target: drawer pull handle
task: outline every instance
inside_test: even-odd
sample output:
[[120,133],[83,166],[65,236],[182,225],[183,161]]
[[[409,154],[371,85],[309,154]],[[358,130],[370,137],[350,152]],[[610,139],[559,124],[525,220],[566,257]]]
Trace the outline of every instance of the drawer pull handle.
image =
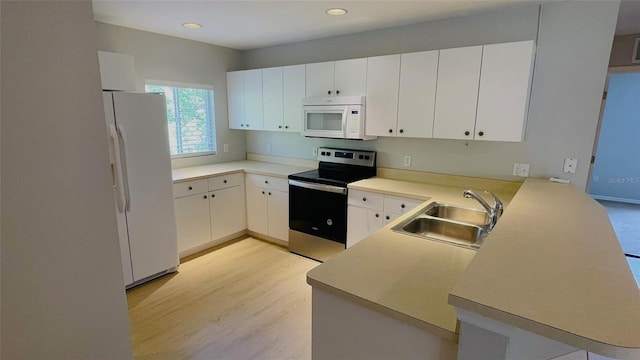
[[265,194],[265,191],[262,191],[262,194]]
[[227,182],[226,178],[223,182],[226,184]]
[[388,220],[391,218],[388,216],[386,216],[385,219]]
[[271,192],[269,192],[268,195],[271,195]]
[[190,187],[189,185],[188,190],[192,190],[193,189],[191,185]]
[[377,212],[375,215],[376,219],[377,218],[380,216]]
[[263,181],[266,183],[264,184],[268,184],[268,181],[267,180]]
[[401,208],[404,209],[405,208],[405,204],[401,204]]
[[203,195],[205,196],[202,198],[207,199],[207,195]]
[[366,197],[365,197],[363,197],[363,201],[365,201],[366,203],[367,199]]

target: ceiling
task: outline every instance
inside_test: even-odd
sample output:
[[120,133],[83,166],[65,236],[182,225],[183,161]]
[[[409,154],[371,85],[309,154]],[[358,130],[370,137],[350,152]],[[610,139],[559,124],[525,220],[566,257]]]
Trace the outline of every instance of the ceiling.
[[[333,0],[274,1],[264,0],[245,1],[241,0],[93,0],[95,21],[199,41],[242,50],[250,49],[334,36],[446,18],[463,16],[514,7],[541,3],[535,0],[422,0],[418,1],[390,0]],[[640,0],[622,1],[617,33],[622,34],[640,33]],[[330,16],[325,14],[326,10],[333,7],[345,8],[349,12],[343,16]],[[186,29],[181,25],[187,22],[201,23],[203,27],[197,30]],[[569,1],[565,0],[545,0],[550,1]]]

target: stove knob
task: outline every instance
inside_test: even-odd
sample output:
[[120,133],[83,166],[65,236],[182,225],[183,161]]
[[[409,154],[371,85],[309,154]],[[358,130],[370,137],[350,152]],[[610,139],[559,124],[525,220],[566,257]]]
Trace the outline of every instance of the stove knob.
[[321,153],[322,156],[325,156],[326,154],[325,150],[324,152],[323,150]]
[[365,158],[364,157],[363,155],[359,155],[359,159],[361,160]]
[[369,160],[370,158],[369,154],[368,156],[367,154],[365,157],[365,160]]
[[331,152],[327,152],[327,156],[331,156]]

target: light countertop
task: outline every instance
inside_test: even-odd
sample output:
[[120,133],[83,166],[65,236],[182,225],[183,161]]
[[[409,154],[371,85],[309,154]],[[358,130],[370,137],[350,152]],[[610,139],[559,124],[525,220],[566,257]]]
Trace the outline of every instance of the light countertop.
[[237,161],[190,167],[173,169],[172,174],[173,182],[188,181],[211,176],[222,175],[238,172],[245,172],[285,178],[289,175],[294,173],[312,170],[311,168],[290,165],[248,160]]
[[[309,272],[306,279],[309,284],[345,297],[386,314],[432,330],[442,336],[455,339],[457,331],[456,306],[574,346],[607,356],[640,359],[640,294],[604,209],[586,194],[570,184],[559,184],[540,179],[527,179],[514,198],[508,194],[497,194],[508,204],[503,216],[478,252],[463,248],[393,232],[390,228],[415,213],[419,208],[409,213]],[[471,207],[480,207],[461,197],[461,188],[422,184],[408,184],[386,179],[370,179],[350,184],[350,188],[401,196],[410,195],[414,197]]]

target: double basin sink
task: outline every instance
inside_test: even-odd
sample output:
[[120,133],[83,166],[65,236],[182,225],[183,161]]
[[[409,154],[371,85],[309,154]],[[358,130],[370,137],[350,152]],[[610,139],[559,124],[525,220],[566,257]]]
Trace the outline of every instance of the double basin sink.
[[411,217],[393,227],[392,230],[401,233],[428,239],[445,242],[451,244],[474,249],[478,249],[489,232],[490,216],[486,211],[476,209],[460,207],[436,202],[432,202]]

